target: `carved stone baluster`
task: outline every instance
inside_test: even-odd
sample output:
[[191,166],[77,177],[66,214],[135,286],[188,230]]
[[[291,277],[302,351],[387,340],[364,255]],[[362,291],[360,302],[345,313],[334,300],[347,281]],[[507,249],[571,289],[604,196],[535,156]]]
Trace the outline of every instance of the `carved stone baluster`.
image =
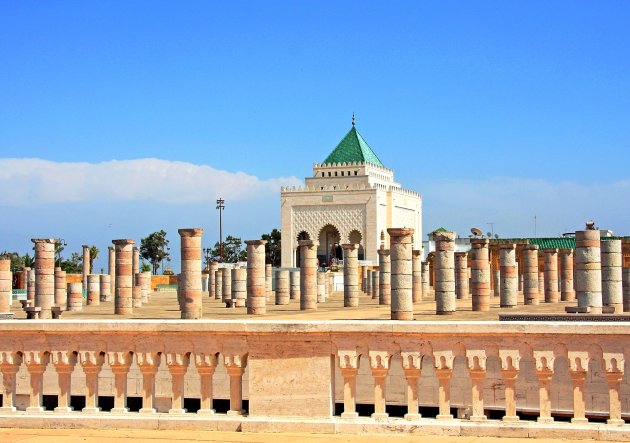
[[574,410],[573,417],[571,420],[572,423],[587,423],[588,421],[585,416],[584,387],[588,369],[589,359],[588,351],[568,351],[569,370],[573,383],[573,398]]
[[520,367],[520,354],[518,350],[499,350],[499,357],[501,361],[501,372],[503,377],[505,388],[505,414],[502,420],[508,422],[520,421],[516,413],[515,385],[518,375]]
[[143,398],[142,407],[138,412],[142,414],[152,414],[157,411],[154,407],[155,391],[155,378],[161,362],[161,354],[154,352],[142,352],[136,354],[136,361],[140,370],[143,379],[142,390]]
[[439,413],[435,418],[439,420],[450,420],[454,418],[450,412],[450,386],[454,357],[453,352],[449,350],[447,351],[435,351],[434,354],[435,370],[439,385],[438,386],[438,391]]
[[356,410],[356,377],[360,362],[358,353],[356,351],[338,351],[339,365],[342,375],[344,378],[344,410],[340,417],[349,419],[358,417]]
[[184,409],[184,378],[189,364],[190,358],[190,354],[168,353],[166,357],[166,361],[172,380],[172,399],[171,408],[169,411],[170,414],[182,414],[186,413],[186,409]]
[[624,375],[624,365],[625,367],[624,354],[621,352],[617,353],[605,352],[604,351],[603,356],[605,375],[609,388],[609,400],[610,404],[609,409],[609,418],[606,422],[611,425],[622,425],[625,423],[621,416],[621,405],[619,395],[620,384]]
[[132,354],[129,352],[108,352],[108,361],[115,378],[115,387],[114,408],[110,411],[113,413],[126,413],[130,410],[126,407],[127,393],[127,376],[132,360]]
[[200,415],[211,415],[215,413],[213,406],[213,376],[217,363],[217,354],[211,354],[199,353],[194,356],[196,367],[200,377],[200,408],[196,413]]
[[97,405],[98,399],[98,376],[102,368],[104,361],[104,355],[94,351],[79,351],[79,359],[83,370],[86,376],[86,404],[82,411],[84,413],[96,413],[100,411],[100,409]]
[[468,363],[469,374],[472,382],[472,413],[470,417],[470,421],[483,421],[487,419],[484,413],[483,384],[486,374],[486,354],[484,350],[467,350],[466,355]]
[[1,413],[15,412],[16,378],[16,374],[18,371],[22,361],[22,355],[17,352],[5,351],[0,351],[0,373],[2,373],[3,383],[2,396],[3,400],[0,409]]
[[26,413],[39,413],[44,411],[44,407],[42,406],[43,382],[43,375],[49,362],[50,357],[48,352],[42,351],[28,351],[24,353],[23,358],[30,376],[30,382],[29,405],[26,409]]
[[388,415],[386,412],[386,379],[389,368],[389,365],[391,357],[388,352],[382,351],[369,351],[369,358],[372,374],[374,378],[374,399],[375,411],[372,415],[372,418],[379,420],[387,419]]
[[554,421],[553,417],[551,415],[550,384],[552,379],[554,362],[555,358],[552,351],[534,351],[534,356],[536,367],[536,374],[539,385],[539,394],[540,414],[537,421],[541,423],[550,423]]
[[51,354],[53,364],[58,375],[59,392],[58,401],[58,406],[53,411],[57,413],[65,413],[73,411],[71,406],[70,408],[71,390],[71,376],[77,362],[77,354],[70,351],[53,351]]
[[408,410],[404,417],[407,420],[416,420],[421,418],[421,414],[419,412],[419,405],[418,386],[421,373],[421,360],[422,356],[420,352],[403,352],[401,354],[402,364],[407,383],[407,398]]
[[242,377],[247,364],[247,354],[232,354],[228,355],[224,355],[224,362],[228,374],[230,378],[230,409],[227,413],[227,415],[243,415],[244,411],[242,407]]

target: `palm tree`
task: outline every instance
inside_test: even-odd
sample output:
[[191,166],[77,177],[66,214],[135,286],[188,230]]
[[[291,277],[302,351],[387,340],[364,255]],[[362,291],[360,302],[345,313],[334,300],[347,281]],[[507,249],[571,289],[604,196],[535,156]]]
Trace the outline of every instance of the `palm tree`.
[[90,252],[89,259],[89,271],[90,275],[92,273],[93,265],[94,260],[96,259],[99,253],[99,249],[95,246],[91,246],[89,249],[89,254]]

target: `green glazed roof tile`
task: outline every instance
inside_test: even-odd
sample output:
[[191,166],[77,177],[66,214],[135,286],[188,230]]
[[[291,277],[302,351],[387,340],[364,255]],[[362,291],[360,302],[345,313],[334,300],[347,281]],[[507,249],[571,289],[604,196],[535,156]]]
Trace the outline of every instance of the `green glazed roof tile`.
[[354,162],[363,163],[370,163],[383,166],[383,164],[354,126],[353,126],[328,157],[324,160],[323,164],[342,163],[350,163]]

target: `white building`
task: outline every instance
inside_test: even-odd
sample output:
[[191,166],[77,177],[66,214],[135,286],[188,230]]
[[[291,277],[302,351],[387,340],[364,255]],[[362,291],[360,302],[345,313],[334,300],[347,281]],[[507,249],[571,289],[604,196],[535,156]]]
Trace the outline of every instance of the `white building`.
[[417,192],[403,189],[394,179],[394,171],[385,167],[356,129],[354,125],[329,156],[320,164],[313,164],[313,177],[306,177],[304,188],[282,187],[281,194],[282,267],[299,267],[298,239],[311,239],[319,242],[318,257],[321,263],[328,263],[334,254],[341,258],[341,243],[360,243],[359,259],[378,264],[377,252],[382,242],[387,249],[390,243],[386,228],[395,227],[415,228],[414,249],[419,249],[422,244],[422,199]]

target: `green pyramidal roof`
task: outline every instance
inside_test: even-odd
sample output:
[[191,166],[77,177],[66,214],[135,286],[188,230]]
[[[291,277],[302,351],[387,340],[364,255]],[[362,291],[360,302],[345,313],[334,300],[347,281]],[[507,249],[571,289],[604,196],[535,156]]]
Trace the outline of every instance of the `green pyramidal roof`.
[[361,163],[365,162],[383,166],[383,164],[357,130],[354,125],[332,152],[324,161],[323,164],[341,163],[345,162],[348,163],[357,162]]

